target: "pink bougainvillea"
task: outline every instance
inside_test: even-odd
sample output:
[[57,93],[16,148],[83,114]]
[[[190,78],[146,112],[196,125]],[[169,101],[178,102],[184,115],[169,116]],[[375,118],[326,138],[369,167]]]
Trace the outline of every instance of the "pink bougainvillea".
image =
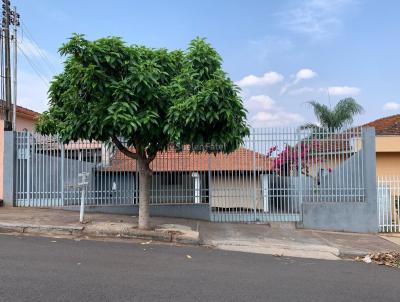
[[[310,175],[310,168],[316,163],[320,163],[325,161],[325,157],[320,154],[320,142],[317,140],[313,140],[309,142],[303,141],[294,146],[286,145],[281,150],[276,146],[271,146],[267,153],[267,156],[272,159],[273,169],[277,174],[282,175],[288,175],[298,173],[300,169],[301,174],[306,175]],[[276,156],[272,156],[274,152],[276,152]],[[332,170],[330,167],[328,170],[330,173]]]

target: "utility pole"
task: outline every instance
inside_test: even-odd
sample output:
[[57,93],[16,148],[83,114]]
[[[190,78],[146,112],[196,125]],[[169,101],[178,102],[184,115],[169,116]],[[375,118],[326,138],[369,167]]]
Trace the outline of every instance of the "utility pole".
[[16,131],[16,121],[17,101],[17,58],[18,54],[17,50],[18,46],[17,41],[17,28],[20,24],[19,17],[20,17],[18,13],[17,12],[15,5],[14,8],[12,12],[11,13],[11,22],[13,25],[13,38],[14,46],[13,73],[13,103],[12,126],[12,130]]
[[3,17],[2,24],[4,35],[4,53],[5,73],[4,77],[5,85],[5,94],[4,121],[4,126],[5,130],[12,130],[12,120],[11,97],[11,71],[10,48],[10,29],[9,31],[10,23],[10,0],[3,0],[3,6],[2,4],[3,12]]

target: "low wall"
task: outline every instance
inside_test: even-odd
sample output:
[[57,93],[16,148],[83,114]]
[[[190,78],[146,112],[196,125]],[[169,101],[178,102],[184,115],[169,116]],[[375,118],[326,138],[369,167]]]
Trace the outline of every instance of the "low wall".
[[[205,220],[210,221],[210,209],[208,204],[176,204],[174,205],[150,205],[150,215],[153,216],[166,217],[183,218]],[[85,206],[85,212],[98,213],[122,214],[133,215],[138,215],[139,210],[138,205],[130,205],[126,206]],[[73,206],[69,207],[63,207],[62,209],[66,210],[79,211],[79,206]]]
[[305,228],[334,231],[354,232],[365,233],[378,233],[378,228],[376,210],[370,208],[370,204],[363,202],[326,202],[322,203],[303,203],[303,221],[302,226]]

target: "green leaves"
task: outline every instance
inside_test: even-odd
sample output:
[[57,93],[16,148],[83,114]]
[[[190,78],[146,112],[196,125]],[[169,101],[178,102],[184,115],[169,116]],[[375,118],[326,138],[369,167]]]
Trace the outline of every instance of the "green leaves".
[[60,48],[60,53],[66,56],[64,71],[53,79],[49,90],[50,108],[40,118],[36,128],[39,132],[49,134],[59,134],[65,141],[83,139],[107,141],[112,137],[123,137],[140,152],[144,151],[151,159],[159,151],[171,145],[196,144],[215,144],[227,146],[223,151],[228,152],[237,148],[248,131],[246,120],[246,112],[238,94],[239,90],[221,69],[222,58],[204,39],[196,38],[191,42],[187,51],[178,50],[154,49],[136,45],[128,46],[118,36],[89,41],[82,35],[75,35]]
[[[362,106],[356,102],[353,98],[346,98],[341,100],[337,103],[333,109],[332,109],[327,106],[316,101],[311,101],[307,103],[312,106],[315,115],[320,124],[321,127],[335,130],[339,130],[346,126],[351,124],[355,115],[363,112]],[[312,124],[306,124],[301,127],[302,129],[319,128],[319,126]]]

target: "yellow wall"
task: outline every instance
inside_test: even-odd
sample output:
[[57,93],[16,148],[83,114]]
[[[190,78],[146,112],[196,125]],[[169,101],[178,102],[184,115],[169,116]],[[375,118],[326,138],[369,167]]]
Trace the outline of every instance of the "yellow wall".
[[400,175],[400,152],[377,152],[376,155],[376,165],[377,167],[376,172],[377,176],[399,175]]
[[400,136],[377,136],[376,139],[376,151],[379,152],[400,152]]

